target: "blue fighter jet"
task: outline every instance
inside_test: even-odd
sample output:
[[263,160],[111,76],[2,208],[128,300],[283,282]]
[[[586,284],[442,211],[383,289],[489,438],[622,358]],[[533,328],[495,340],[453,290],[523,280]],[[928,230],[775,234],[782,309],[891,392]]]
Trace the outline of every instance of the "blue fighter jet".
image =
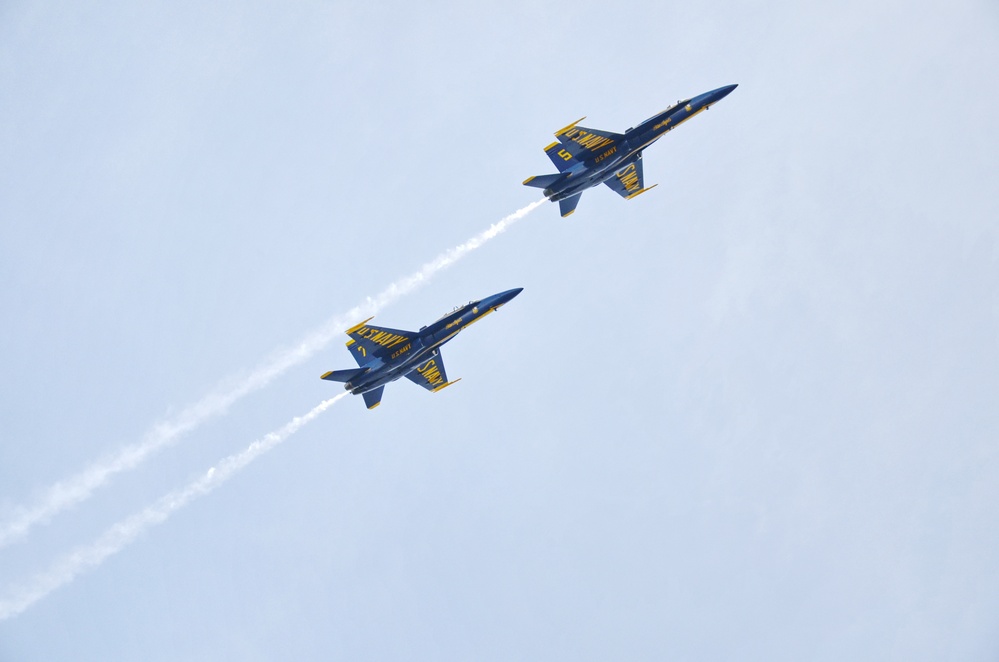
[[729,85],[677,103],[622,134],[596,130],[578,126],[583,117],[555,133],[558,140],[545,148],[545,152],[559,170],[558,174],[534,176],[524,181],[524,185],[545,189],[544,193],[550,200],[559,202],[561,216],[566,217],[574,212],[583,191],[603,182],[624,198],[630,199],[656,186],[645,188],[642,164],[642,151],[674,128],[716,103],[733,91],[738,85]]
[[434,393],[460,380],[448,381],[439,348],[463,329],[503,306],[521,292],[523,288],[515,288],[457,308],[432,324],[414,332],[367,325],[371,318],[345,331],[350,338],[346,344],[360,368],[327,372],[320,377],[326,381],[344,382],[344,388],[354,394],[361,394],[368,409],[376,408],[380,404],[385,384],[403,377]]

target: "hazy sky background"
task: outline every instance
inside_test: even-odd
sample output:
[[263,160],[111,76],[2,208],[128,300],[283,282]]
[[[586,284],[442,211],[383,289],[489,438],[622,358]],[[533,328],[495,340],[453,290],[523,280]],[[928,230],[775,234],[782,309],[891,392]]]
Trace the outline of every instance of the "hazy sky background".
[[[999,656],[999,192],[999,7],[994,2],[678,3],[396,3],[101,3],[13,2],[0,9],[0,520],[35,502],[50,485],[142,438],[152,426],[438,255],[540,197],[523,179],[555,170],[542,151],[556,129],[585,114],[587,126],[620,132],[682,98],[735,82],[737,91],[645,152],[645,178],[658,189],[626,202],[604,187],[586,193],[570,220],[549,203],[421,289],[377,314],[375,324],[413,330],[469,299],[524,286],[518,299],[444,348],[448,376],[463,382],[433,396],[405,381],[390,385],[377,411],[346,398],[209,496],[194,502],[102,565],[0,624],[0,660],[546,659],[993,660]],[[354,364],[340,340],[17,543],[0,550],[0,597],[230,454],[341,391],[318,375]]]

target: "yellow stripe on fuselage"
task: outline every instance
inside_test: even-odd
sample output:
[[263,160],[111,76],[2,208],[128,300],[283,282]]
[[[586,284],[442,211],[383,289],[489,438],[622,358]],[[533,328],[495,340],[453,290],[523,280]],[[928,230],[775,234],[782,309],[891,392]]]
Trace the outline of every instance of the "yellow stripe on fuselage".
[[496,308],[490,308],[487,312],[483,313],[472,320],[465,324],[462,328],[466,328],[471,325],[483,318],[489,314],[490,314],[496,310]]
[[674,128],[679,126],[693,117],[702,112],[708,107],[704,106],[697,111],[692,113],[682,120],[675,125],[674,124]]

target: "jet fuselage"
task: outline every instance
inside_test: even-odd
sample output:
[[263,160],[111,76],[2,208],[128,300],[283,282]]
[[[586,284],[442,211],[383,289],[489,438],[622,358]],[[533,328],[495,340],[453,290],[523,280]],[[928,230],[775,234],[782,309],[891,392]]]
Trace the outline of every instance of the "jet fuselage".
[[524,185],[541,189],[550,201],[558,202],[560,214],[564,219],[574,213],[584,191],[603,183],[624,199],[631,199],[655,187],[644,184],[643,151],[667,133],[731,93],[738,86],[728,85],[677,103],[622,134],[580,126],[583,117],[555,132],[557,140],[544,148],[545,153],[557,169],[557,173],[532,176],[523,181]]
[[624,139],[616,144],[607,145],[605,150],[596,155],[592,162],[581,162],[566,171],[562,179],[544,190],[544,194],[553,202],[574,196],[613,177],[624,164],[636,158],[640,159],[642,151],[675,128],[719,101],[735,89],[737,85],[728,85],[677,103],[625,132]]
[[[523,288],[517,288],[471,302],[452,311],[410,337],[401,336],[390,339],[386,350],[380,355],[374,355],[362,367],[368,369],[346,382],[344,388],[354,394],[362,394],[376,389],[405,376],[415,370],[420,371],[429,382],[433,382],[436,375],[431,372],[437,369],[430,359],[439,355],[439,348],[453,338],[461,331],[499,308],[521,292]],[[364,333],[363,327],[354,331]]]

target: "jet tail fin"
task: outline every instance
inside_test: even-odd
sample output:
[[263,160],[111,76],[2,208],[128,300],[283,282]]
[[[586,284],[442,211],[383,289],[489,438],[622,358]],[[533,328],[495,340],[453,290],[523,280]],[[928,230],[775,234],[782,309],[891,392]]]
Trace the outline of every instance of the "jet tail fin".
[[530,177],[523,182],[524,185],[543,189],[548,188],[562,177],[561,172],[556,174],[534,176]]
[[560,214],[563,218],[567,217],[572,214],[575,210],[581,197],[581,193],[564,199],[559,200]]
[[380,386],[377,388],[363,393],[362,396],[366,406],[369,410],[375,408],[380,404],[385,386]]
[[354,368],[352,369],[332,371],[326,373],[321,376],[321,379],[331,381],[346,383],[368,371],[368,368],[362,368],[360,369]]

